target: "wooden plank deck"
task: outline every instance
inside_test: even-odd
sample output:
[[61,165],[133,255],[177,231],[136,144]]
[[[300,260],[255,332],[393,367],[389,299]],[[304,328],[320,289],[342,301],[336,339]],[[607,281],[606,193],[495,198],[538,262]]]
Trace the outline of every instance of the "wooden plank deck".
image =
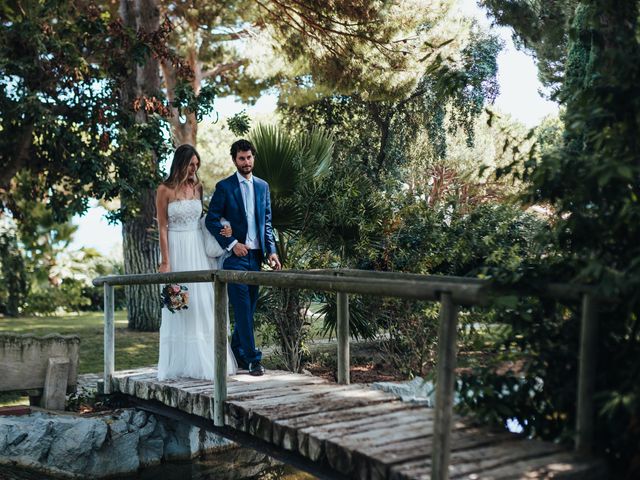
[[[401,401],[393,395],[361,385],[340,385],[312,376],[272,371],[261,377],[238,375],[228,378],[228,398],[225,404],[225,425],[249,434],[288,452],[292,452],[350,478],[407,480],[412,479],[429,479],[433,426],[433,409]],[[573,453],[554,444],[526,439],[514,434],[492,432],[485,428],[478,428],[460,417],[454,416],[450,473],[450,479],[504,479],[509,478],[606,479],[604,464],[597,460],[580,458]],[[201,380],[157,381],[155,368],[116,372],[112,381],[113,391],[133,396],[142,400],[155,400],[169,407],[206,419],[213,419],[213,383]]]

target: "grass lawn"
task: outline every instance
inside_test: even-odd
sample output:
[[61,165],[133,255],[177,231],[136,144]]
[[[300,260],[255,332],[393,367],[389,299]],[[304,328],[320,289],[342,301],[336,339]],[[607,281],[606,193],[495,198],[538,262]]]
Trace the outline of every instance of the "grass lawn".
[[[74,334],[80,337],[79,373],[103,373],[103,312],[82,312],[84,313],[42,317],[8,317],[0,318],[0,333],[32,334],[42,336],[53,333],[58,333],[64,335]],[[116,311],[115,316],[115,329],[116,333],[115,348],[115,370],[121,370],[146,366],[156,365],[158,360],[159,338],[159,332],[145,332],[131,331],[127,329],[126,311]],[[316,318],[311,330],[311,338],[318,338],[322,323],[321,319]],[[256,330],[256,338],[258,345],[263,346],[262,331]],[[313,305],[312,310],[318,309],[318,305]]]
[[[72,334],[80,336],[79,373],[101,373],[103,369],[103,316],[102,312],[85,313],[46,317],[34,317],[0,318],[0,332],[23,334],[33,334],[40,336],[55,333],[66,335]],[[115,369],[120,370],[158,364],[159,333],[155,332],[140,332],[127,330],[126,311],[118,311],[115,315]]]

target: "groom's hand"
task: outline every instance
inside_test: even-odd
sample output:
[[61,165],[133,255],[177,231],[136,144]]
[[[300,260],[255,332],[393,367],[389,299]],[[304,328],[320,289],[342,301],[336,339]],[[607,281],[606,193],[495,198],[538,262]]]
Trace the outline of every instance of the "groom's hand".
[[241,257],[245,256],[248,254],[248,250],[246,246],[239,242],[235,244],[233,248],[233,252],[236,256]]
[[282,267],[277,254],[273,253],[274,254],[269,255],[269,265],[275,270],[281,270]]

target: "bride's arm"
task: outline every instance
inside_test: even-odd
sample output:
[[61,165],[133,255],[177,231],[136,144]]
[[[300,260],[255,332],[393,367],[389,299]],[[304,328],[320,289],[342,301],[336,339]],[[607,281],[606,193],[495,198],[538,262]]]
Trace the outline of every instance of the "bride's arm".
[[[222,218],[220,220],[222,227],[219,232],[221,235],[227,238],[231,237],[233,232],[230,223]],[[203,195],[203,186],[201,183],[199,186],[199,193],[201,201],[202,203]],[[205,226],[206,228],[206,223]]]
[[168,231],[167,227],[168,223],[168,215],[169,189],[163,185],[159,185],[156,195],[156,208],[158,224],[161,258],[161,262],[158,267],[158,271],[162,273],[171,271],[171,268],[169,260]]

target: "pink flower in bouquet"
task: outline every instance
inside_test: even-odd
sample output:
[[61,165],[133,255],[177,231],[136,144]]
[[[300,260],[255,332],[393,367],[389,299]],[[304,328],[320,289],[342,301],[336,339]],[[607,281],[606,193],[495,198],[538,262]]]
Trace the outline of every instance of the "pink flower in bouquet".
[[189,296],[188,295],[186,286],[182,286],[178,284],[166,284],[161,291],[161,298],[162,306],[167,308],[172,314],[177,310],[187,309]]

